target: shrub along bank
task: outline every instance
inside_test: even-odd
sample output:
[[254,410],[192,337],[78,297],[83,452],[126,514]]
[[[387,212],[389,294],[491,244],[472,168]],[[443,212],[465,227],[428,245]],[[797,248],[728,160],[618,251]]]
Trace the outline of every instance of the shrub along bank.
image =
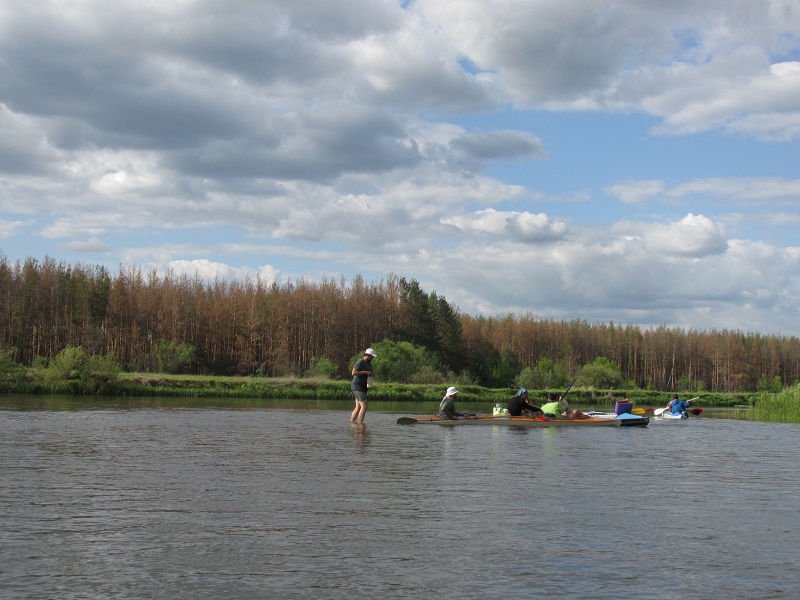
[[[349,380],[334,380],[323,376],[276,378],[262,377],[183,375],[122,372],[114,356],[89,356],[80,347],[70,347],[63,351],[44,368],[26,368],[14,363],[10,351],[0,351],[0,391],[29,394],[96,395],[142,397],[181,397],[348,401],[352,398]],[[459,401],[474,404],[485,403],[487,409],[497,403],[505,404],[515,392],[516,388],[489,388],[457,381],[433,383],[380,383],[369,393],[372,402],[439,402],[449,384],[459,387]],[[728,407],[742,405],[759,409],[749,411],[747,416],[764,420],[781,420],[800,421],[800,384],[777,392],[745,393],[697,393],[696,407]],[[637,389],[599,389],[586,384],[582,388],[583,373],[567,396],[572,405],[611,408],[617,400],[628,399],[640,408],[655,408],[665,406],[671,393]],[[565,388],[535,389],[530,385],[529,393],[534,402],[544,403],[548,392],[565,393]],[[686,400],[691,394],[685,393],[680,396]]]
[[[41,394],[94,395],[230,398],[294,399],[303,400],[352,400],[349,380],[333,380],[313,378],[278,378],[121,373],[117,378],[96,377],[65,379],[53,379],[31,369],[27,375],[10,384],[6,382],[5,390],[9,392]],[[637,406],[644,408],[665,406],[671,394],[646,390],[604,390],[573,388],[566,395],[571,404],[585,406],[613,407],[617,400],[627,398]],[[436,402],[442,400],[447,384],[420,384],[382,383],[371,389],[369,401]],[[482,386],[457,384],[460,401],[472,403],[505,404],[516,392],[515,388],[487,388]],[[765,394],[745,393],[734,394],[718,393],[702,393],[694,405],[708,407],[726,407],[753,403],[755,398]],[[548,392],[564,393],[563,389],[530,389],[529,393],[534,402],[544,402]]]

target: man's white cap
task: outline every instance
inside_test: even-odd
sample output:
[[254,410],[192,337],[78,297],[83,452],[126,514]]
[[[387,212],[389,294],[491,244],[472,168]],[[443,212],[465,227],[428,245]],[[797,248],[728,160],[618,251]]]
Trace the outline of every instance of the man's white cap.
[[370,356],[376,357],[378,356],[376,352],[372,347],[366,349],[365,354],[372,355]]
[[447,390],[446,395],[449,396],[458,393],[458,390],[454,387],[449,387]]

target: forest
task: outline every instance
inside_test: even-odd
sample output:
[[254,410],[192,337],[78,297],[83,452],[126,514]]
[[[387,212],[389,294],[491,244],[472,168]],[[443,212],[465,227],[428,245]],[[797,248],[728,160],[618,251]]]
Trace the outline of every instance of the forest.
[[733,330],[685,330],[666,326],[644,329],[637,325],[549,319],[531,312],[520,315],[475,316],[462,313],[443,296],[423,289],[416,280],[390,275],[378,282],[365,282],[362,277],[276,283],[246,278],[242,281],[204,280],[200,277],[121,266],[116,274],[101,266],[29,258],[12,263],[0,254],[0,349],[12,349],[15,362],[28,366],[45,365],[67,347],[81,347],[88,355],[113,355],[126,372],[170,372],[273,377],[302,376],[322,364],[329,365],[334,378],[348,379],[351,360],[369,346],[391,341],[423,350],[428,360],[414,381],[447,377],[490,387],[514,387],[521,373],[543,376],[542,386],[559,385],[587,365],[598,360],[617,367],[629,384],[642,389],[723,392],[772,391],[800,381],[800,340],[795,337],[764,335]]

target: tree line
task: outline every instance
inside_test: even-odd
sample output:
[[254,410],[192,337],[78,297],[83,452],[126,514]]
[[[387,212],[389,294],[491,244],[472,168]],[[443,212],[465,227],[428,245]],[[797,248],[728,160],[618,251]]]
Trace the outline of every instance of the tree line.
[[444,296],[423,290],[417,281],[391,275],[379,282],[367,282],[361,277],[273,283],[258,279],[204,281],[201,277],[121,266],[115,275],[103,266],[30,258],[12,263],[0,254],[0,348],[13,349],[14,362],[28,366],[45,365],[66,348],[81,347],[88,355],[113,355],[125,371],[167,372],[278,377],[322,372],[336,378],[347,378],[353,358],[367,347],[384,342],[399,354],[391,359],[415,364],[414,371],[393,370],[416,382],[445,380],[467,382],[488,387],[513,387],[522,380],[543,388],[560,385],[588,365],[618,373],[626,385],[655,390],[735,392],[775,389],[800,380],[800,340],[795,337],[768,335],[731,330],[686,330],[664,326],[646,329],[633,325],[541,318],[532,313],[486,317],[462,314]]

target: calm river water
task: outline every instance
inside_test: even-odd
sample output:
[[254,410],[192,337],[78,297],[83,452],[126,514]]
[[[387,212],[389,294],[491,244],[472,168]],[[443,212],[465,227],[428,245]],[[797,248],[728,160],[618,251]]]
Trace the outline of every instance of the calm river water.
[[55,404],[30,398],[0,397],[0,597],[5,598],[455,598],[797,598],[800,590],[797,553],[800,549],[800,426],[701,417],[678,423],[652,421],[648,428],[533,429],[498,426],[462,427],[394,424],[400,413],[371,410],[362,429],[348,424],[350,406],[301,408],[269,403],[244,403],[231,409],[153,401],[79,404],[64,400]]

